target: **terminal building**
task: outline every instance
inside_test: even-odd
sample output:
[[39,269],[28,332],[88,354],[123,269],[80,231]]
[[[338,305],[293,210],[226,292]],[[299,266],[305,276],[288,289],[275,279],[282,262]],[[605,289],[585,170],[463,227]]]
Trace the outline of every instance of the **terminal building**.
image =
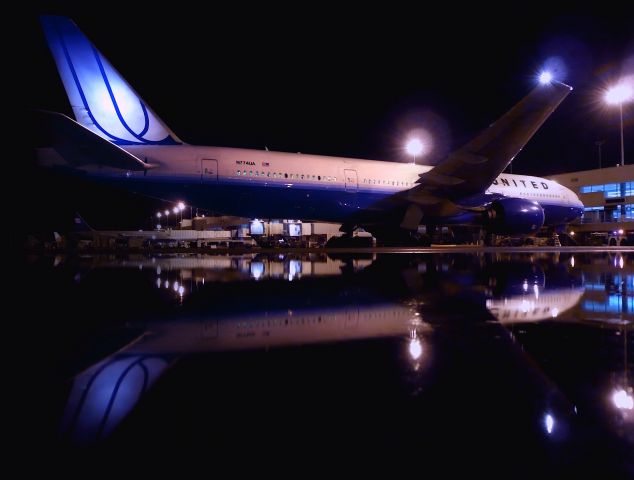
[[577,222],[569,226],[568,230],[578,243],[584,245],[601,244],[614,246],[631,244],[634,239],[634,164],[606,168],[573,172],[550,176],[549,178],[572,190],[577,194],[584,205],[584,216]]

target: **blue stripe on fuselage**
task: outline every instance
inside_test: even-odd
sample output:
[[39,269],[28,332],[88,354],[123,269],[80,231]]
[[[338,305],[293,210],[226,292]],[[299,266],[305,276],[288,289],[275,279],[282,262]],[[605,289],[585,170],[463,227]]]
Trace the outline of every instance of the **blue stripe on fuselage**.
[[[189,175],[159,175],[153,172],[147,175],[140,173],[90,175],[97,180],[146,195],[172,201],[184,200],[193,205],[218,212],[250,218],[286,218],[327,221],[341,223],[345,222],[362,211],[368,209],[402,189],[372,189],[360,186],[356,192],[346,191],[344,186],[327,182],[316,183],[267,180],[254,178],[242,179],[224,178],[201,181],[200,177]],[[540,203],[545,213],[545,225],[561,225],[581,216],[582,209],[568,205],[548,203]],[[438,223],[454,224],[467,223],[477,223],[479,215],[468,212],[459,215],[437,219]],[[478,205],[484,205],[503,195],[483,195],[478,200]]]

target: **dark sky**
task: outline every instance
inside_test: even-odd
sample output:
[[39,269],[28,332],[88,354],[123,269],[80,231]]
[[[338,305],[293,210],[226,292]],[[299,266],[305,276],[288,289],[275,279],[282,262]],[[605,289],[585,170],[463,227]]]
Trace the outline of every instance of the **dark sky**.
[[[514,171],[546,175],[574,168],[592,168],[599,162],[595,140],[602,139],[605,165],[619,161],[619,127],[617,109],[607,110],[601,106],[601,88],[625,71],[629,55],[629,73],[634,75],[634,8],[630,14],[587,14],[524,6],[525,12],[463,11],[458,18],[447,10],[372,9],[344,10],[307,5],[295,10],[266,10],[244,5],[231,10],[200,11],[175,4],[174,11],[152,14],[138,10],[123,14],[119,8],[104,12],[91,6],[80,9],[45,6],[37,11],[70,15],[112,63],[177,134],[189,143],[277,150],[402,161],[401,140],[413,127],[431,129],[435,147],[427,158],[432,163],[497,118],[532,88],[535,74],[548,59],[558,58],[563,80],[575,89],[518,158]],[[68,103],[34,15],[30,22],[35,89],[34,106],[70,113]],[[634,155],[634,105],[626,110],[626,159]]]
[[[603,140],[603,166],[619,162],[619,125],[617,109],[608,110],[601,105],[601,91],[611,81],[628,72],[634,75],[634,12],[605,6],[591,15],[574,8],[546,8],[523,3],[513,9],[466,9],[459,5],[430,9],[424,4],[391,8],[362,6],[344,8],[315,2],[277,9],[240,4],[232,8],[215,9],[211,2],[203,10],[175,1],[171,10],[149,13],[147,9],[102,8],[92,4],[78,9],[50,4],[32,8],[26,19],[24,44],[28,53],[28,106],[70,113],[69,105],[37,21],[37,13],[68,14],[158,114],[184,141],[194,144],[253,148],[399,161],[407,161],[400,145],[411,128],[426,128],[432,132],[434,147],[425,160],[432,164],[500,116],[531,89],[544,62],[556,60],[561,78],[575,89],[519,155],[513,172],[540,175],[595,167],[599,163],[595,140]],[[625,109],[626,163],[634,157],[634,104]]]

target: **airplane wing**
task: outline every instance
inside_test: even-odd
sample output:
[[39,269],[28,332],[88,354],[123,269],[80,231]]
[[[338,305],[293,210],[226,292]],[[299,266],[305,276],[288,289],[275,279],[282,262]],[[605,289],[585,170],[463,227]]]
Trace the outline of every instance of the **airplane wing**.
[[560,82],[554,82],[544,85],[539,85],[503,116],[465,145],[454,151],[432,169],[420,175],[416,186],[406,191],[397,194],[410,205],[401,224],[403,228],[413,229],[417,227],[425,209],[432,207],[437,209],[441,204],[483,192],[514,158],[573,88]]
[[157,165],[147,163],[116,145],[102,138],[68,117],[60,113],[40,110],[35,113],[41,131],[45,132],[54,149],[67,161],[74,166],[88,165],[89,164],[106,166],[129,171],[145,171],[156,167]]

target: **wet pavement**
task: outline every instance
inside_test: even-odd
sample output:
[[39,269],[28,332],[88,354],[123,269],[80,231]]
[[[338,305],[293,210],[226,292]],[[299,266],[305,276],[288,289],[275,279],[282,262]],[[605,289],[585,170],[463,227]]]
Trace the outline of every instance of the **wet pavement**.
[[269,469],[291,457],[327,463],[337,457],[366,464],[376,457],[424,465],[423,472],[494,472],[517,476],[585,474],[592,471],[604,477],[634,476],[634,254],[627,252],[489,252],[443,253],[386,252],[230,254],[222,255],[30,256],[18,273],[23,309],[20,322],[30,352],[23,376],[34,403],[28,408],[34,444],[72,456],[88,448],[93,452],[116,449],[203,450],[208,461],[257,456],[267,459]]

